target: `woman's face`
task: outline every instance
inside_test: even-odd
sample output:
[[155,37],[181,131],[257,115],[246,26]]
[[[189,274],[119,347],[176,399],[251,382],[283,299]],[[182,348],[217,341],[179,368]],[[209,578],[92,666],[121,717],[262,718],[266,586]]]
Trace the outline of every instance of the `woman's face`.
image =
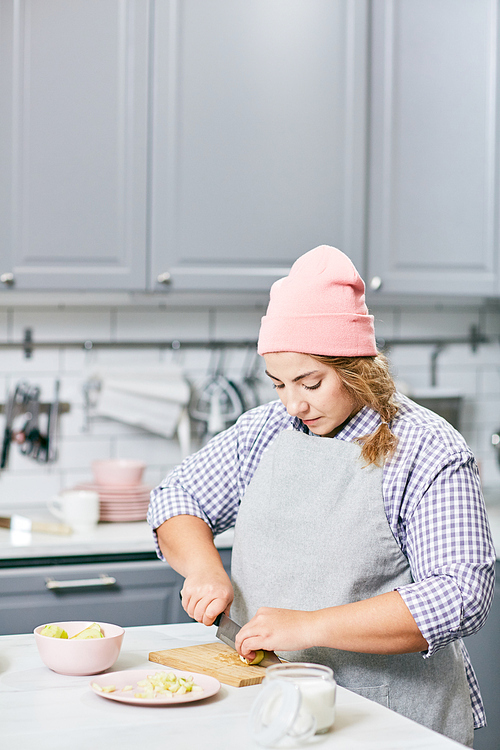
[[305,354],[289,352],[279,352],[264,355],[266,366],[266,372],[273,382],[280,399],[291,416],[297,417],[315,434],[322,436],[333,436],[339,431],[339,427],[351,416],[359,410],[354,401],[342,385],[339,377],[334,369]]

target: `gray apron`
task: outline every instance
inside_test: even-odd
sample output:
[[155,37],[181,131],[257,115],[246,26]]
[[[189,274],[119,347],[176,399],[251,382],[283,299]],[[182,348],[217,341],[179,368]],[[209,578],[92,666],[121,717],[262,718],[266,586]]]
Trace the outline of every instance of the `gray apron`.
[[[247,623],[261,606],[306,610],[313,610],[356,601],[394,590],[398,586],[413,582],[408,561],[395,540],[385,515],[382,492],[382,469],[373,465],[365,467],[357,444],[334,439],[312,437],[292,429],[280,434],[265,453],[243,498],[236,522],[232,561],[232,576],[235,596],[230,615],[241,624]],[[363,654],[321,647],[279,654],[287,660],[322,663],[332,667],[338,684],[375,701],[457,741],[472,746],[473,722],[469,690],[459,641],[455,641],[425,660],[420,653],[397,655]]]

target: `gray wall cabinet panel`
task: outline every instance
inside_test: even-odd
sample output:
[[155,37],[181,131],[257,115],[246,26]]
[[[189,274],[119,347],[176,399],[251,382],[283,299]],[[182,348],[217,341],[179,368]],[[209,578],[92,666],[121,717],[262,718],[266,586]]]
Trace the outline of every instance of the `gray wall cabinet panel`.
[[371,89],[371,156],[369,244],[369,277],[380,276],[383,290],[389,292],[491,294],[495,292],[495,252],[497,204],[495,176],[496,172],[497,0],[375,0],[373,7],[373,31]]
[[325,242],[340,247],[361,265],[364,237],[367,5],[363,0],[280,0],[270,3],[265,0],[212,0],[173,0],[156,4],[152,168],[152,289],[159,289],[158,274],[170,272],[172,288],[233,288],[268,289],[272,279],[284,274],[299,254]]
[[154,291],[211,290],[245,290],[266,291],[302,252],[324,242],[344,249],[367,279],[381,278],[380,293],[499,296],[497,112],[498,0],[131,0],[1,0],[0,5],[0,281],[0,292],[14,279],[14,289],[123,290]]
[[13,272],[15,288],[145,289],[148,59],[149,47],[149,0],[21,0],[14,2],[3,1],[0,10],[5,46],[1,61],[0,83],[3,102],[9,102],[1,115],[0,130],[3,143],[2,164],[10,178],[6,199],[0,208],[2,253],[0,273]]

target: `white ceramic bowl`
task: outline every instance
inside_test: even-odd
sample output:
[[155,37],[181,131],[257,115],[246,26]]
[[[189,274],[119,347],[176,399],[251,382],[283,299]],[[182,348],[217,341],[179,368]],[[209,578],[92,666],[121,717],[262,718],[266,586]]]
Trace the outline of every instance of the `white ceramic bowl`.
[[124,635],[124,629],[118,625],[98,622],[105,634],[103,638],[69,640],[75,635],[90,625],[93,621],[61,621],[54,623],[47,623],[60,625],[68,634],[68,639],[56,638],[39,634],[46,625],[41,625],[35,628],[34,635],[39,654],[46,666],[57,673],[69,675],[91,675],[100,673],[111,667],[115,662],[119,655]]
[[146,463],[138,460],[126,459],[111,459],[109,460],[98,460],[92,462],[92,467],[95,483],[102,486],[132,486],[141,484],[143,474],[146,467]]

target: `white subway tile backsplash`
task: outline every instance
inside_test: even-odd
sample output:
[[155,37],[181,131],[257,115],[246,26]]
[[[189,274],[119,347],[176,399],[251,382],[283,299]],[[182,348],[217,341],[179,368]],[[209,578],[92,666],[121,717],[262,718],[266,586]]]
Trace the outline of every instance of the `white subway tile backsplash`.
[[238,309],[232,310],[216,310],[214,322],[213,338],[217,340],[245,340],[257,342],[261,319],[265,312],[264,310],[247,311]]
[[486,366],[479,369],[478,374],[478,393],[482,395],[500,395],[500,361],[498,366]]
[[113,456],[109,439],[88,434],[79,436],[70,436],[61,441],[59,448],[59,459],[62,465],[70,469],[85,469],[90,466],[93,460],[113,458]]
[[500,396],[491,396],[486,398],[480,397],[476,398],[473,403],[474,409],[474,422],[479,426],[483,427],[491,433],[496,431],[500,426]]
[[[401,310],[399,335],[404,338],[415,337],[426,337],[433,338],[437,336],[468,337],[472,325],[479,326],[479,311],[475,309],[430,309],[426,310]],[[438,326],[435,325],[438,320]]]
[[185,371],[188,376],[202,377],[214,372],[217,362],[217,358],[210,349],[198,348],[190,348],[188,347],[177,352],[177,360],[173,358],[171,353],[167,350],[163,353],[164,361],[170,361],[167,357],[169,354],[172,361],[176,361],[185,368]]
[[60,351],[60,366],[61,372],[68,373],[77,372],[75,373],[80,373],[85,369],[92,364],[95,351],[90,351],[83,348],[65,347]]
[[394,345],[386,354],[390,364],[392,373],[395,374],[402,367],[412,367],[429,368],[430,373],[431,356],[432,348],[427,346],[419,345],[410,346],[406,345]]
[[41,470],[26,474],[20,474],[7,470],[2,473],[0,480],[0,508],[9,511],[18,506],[25,508],[40,506],[45,506],[61,489],[59,472],[48,473]]
[[59,349],[34,349],[31,358],[26,358],[21,348],[9,348],[0,350],[0,374],[5,374],[13,379],[24,378],[36,378],[42,373],[57,373],[60,369],[61,358]]
[[176,464],[180,462],[181,458],[180,446],[177,440],[173,439],[169,440],[160,436],[156,436],[145,433],[144,435],[137,435],[127,439],[119,439],[116,444],[116,458],[133,458],[144,461],[149,464],[158,465]]
[[23,340],[25,328],[31,329],[33,340],[56,342],[94,340],[109,340],[111,333],[111,316],[109,310],[94,310],[87,308],[57,308],[48,310],[43,308],[34,308],[26,310],[15,310],[13,314],[13,332],[14,340]]
[[177,338],[180,342],[197,340],[209,342],[209,316],[207,312],[182,310],[159,309],[150,311],[140,310],[136,311],[124,310],[118,310],[116,314],[116,341],[169,341]]
[[[87,434],[100,438],[104,437],[111,438],[123,437],[127,438],[138,435],[142,438],[143,436],[142,431],[130,425],[119,422],[112,419],[98,416],[91,416],[88,423]],[[80,431],[83,432],[83,423]],[[150,433],[144,432],[144,436]]]
[[454,367],[438,367],[436,383],[436,386],[442,389],[448,389],[463,395],[475,396],[478,390],[477,378],[478,374],[476,370],[471,368],[462,368],[457,365]]
[[148,364],[155,365],[160,362],[160,352],[156,347],[152,346],[143,348],[135,349],[123,347],[117,348],[112,347],[108,348],[103,347],[96,348],[92,353],[93,356],[88,358],[83,374],[86,377],[90,376],[96,370],[110,366],[114,367],[117,366],[137,368]]
[[377,338],[393,338],[396,334],[396,321],[397,315],[393,310],[386,308],[381,308],[378,307],[368,310],[374,317],[375,334]]
[[0,311],[0,342],[7,342],[8,338],[8,313],[5,311]]
[[467,368],[472,367],[477,369],[486,366],[495,366],[500,364],[500,346],[489,344],[483,344],[478,346],[475,351],[468,345],[454,345],[446,346],[439,355],[439,366],[446,367],[446,366],[463,367]]
[[496,305],[493,307],[487,307],[481,311],[480,320],[480,330],[483,335],[496,338],[497,344],[500,339],[500,307]]
[[[71,404],[70,413],[60,415],[60,448],[58,462],[45,467],[19,454],[17,446],[12,445],[10,467],[0,475],[0,505],[26,505],[26,498],[43,503],[61,489],[92,480],[91,463],[95,458],[120,457],[143,457],[148,465],[144,482],[153,485],[160,481],[181,458],[179,444],[175,438],[169,440],[112,420],[92,419],[86,431],[83,385],[92,373],[108,366],[136,367],[174,362],[180,364],[195,388],[201,386],[217,365],[219,355],[208,348],[189,348],[189,340],[256,340],[264,305],[242,310],[234,304],[217,307],[178,307],[134,305],[113,308],[111,300],[108,307],[31,307],[19,305],[9,311],[0,309],[0,342],[13,335],[21,341],[26,327],[32,328],[34,339],[57,342],[85,340],[151,342],[151,346],[136,348],[95,348],[89,351],[73,347],[35,348],[31,359],[26,359],[21,349],[0,349],[0,392],[4,400],[10,386],[21,378],[42,385],[44,399],[51,400],[55,378],[61,380],[61,400]],[[491,443],[491,433],[500,427],[500,309],[494,305],[438,308],[393,306],[377,302],[370,311],[375,317],[376,334],[380,339],[411,338],[468,337],[471,325],[480,325],[480,330],[494,340],[480,345],[474,353],[469,345],[448,345],[438,354],[436,370],[437,387],[463,393],[462,432],[477,455],[484,484],[500,487],[500,470]],[[414,391],[430,388],[432,346],[394,345],[388,353],[393,375]],[[240,382],[254,362],[254,352],[237,347],[224,351],[223,368],[236,383]],[[264,372],[263,359],[256,357],[260,402],[276,399],[276,393]],[[188,343],[178,351],[154,346],[154,342],[176,340]]]

